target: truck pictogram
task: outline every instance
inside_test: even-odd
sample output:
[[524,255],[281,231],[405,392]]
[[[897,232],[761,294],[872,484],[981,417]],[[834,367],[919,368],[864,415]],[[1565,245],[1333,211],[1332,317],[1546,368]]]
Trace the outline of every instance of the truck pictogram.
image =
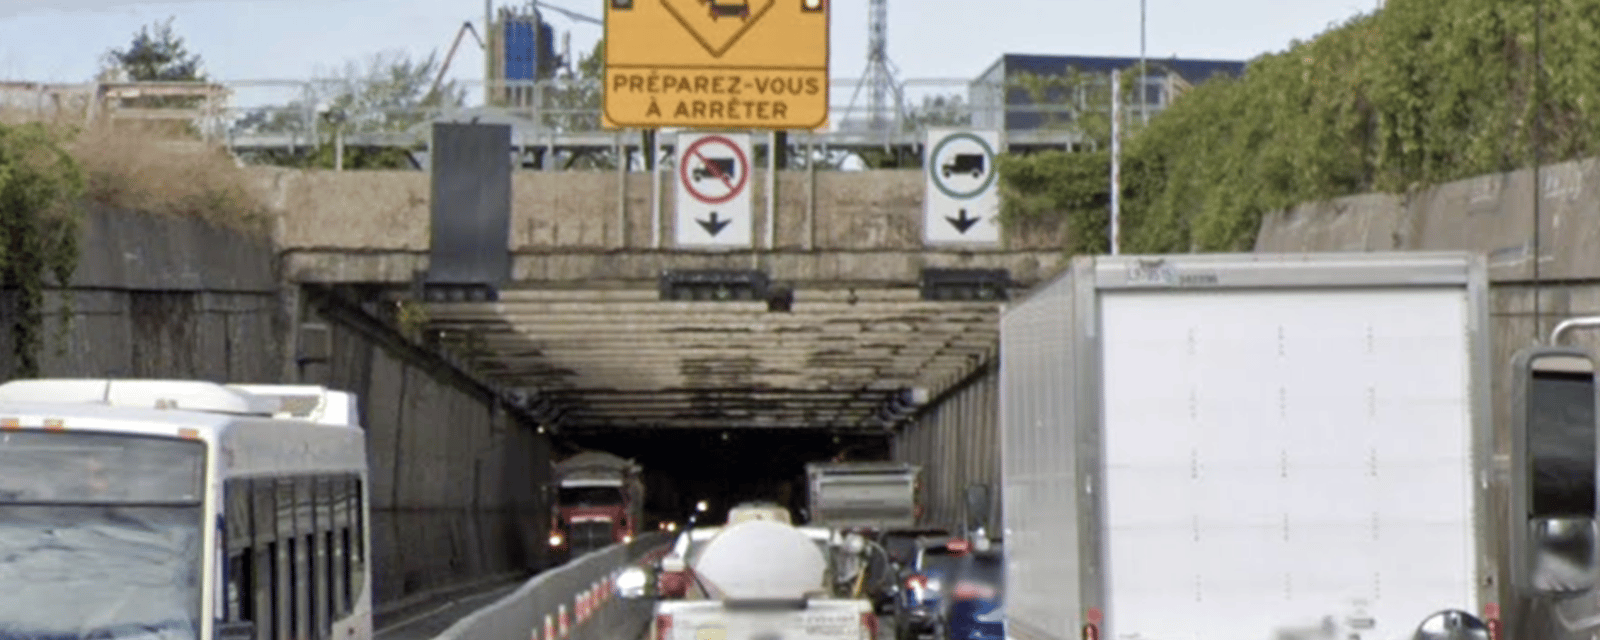
[[704,159],[704,164],[693,169],[691,174],[694,181],[698,182],[704,179],[714,177],[731,179],[735,178],[735,170],[736,164],[734,159],[730,157],[713,157]]
[[736,17],[747,20],[751,12],[748,0],[700,0],[709,5],[710,15],[714,21],[722,17]]
[[984,172],[985,158],[983,154],[956,154],[953,158],[951,163],[943,164],[942,169],[943,178],[948,178],[954,173],[971,173],[974,179],[981,178]]

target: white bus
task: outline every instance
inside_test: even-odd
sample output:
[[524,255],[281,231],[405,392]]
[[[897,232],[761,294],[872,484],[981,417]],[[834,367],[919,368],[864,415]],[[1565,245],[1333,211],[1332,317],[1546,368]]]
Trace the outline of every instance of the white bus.
[[207,382],[148,380],[21,380],[0,385],[0,639],[17,640],[368,640],[372,637],[366,446],[353,395],[312,386],[221,385]]

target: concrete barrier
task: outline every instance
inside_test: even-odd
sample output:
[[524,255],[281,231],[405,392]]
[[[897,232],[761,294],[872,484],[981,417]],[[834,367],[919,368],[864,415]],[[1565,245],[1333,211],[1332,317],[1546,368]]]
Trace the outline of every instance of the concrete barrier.
[[650,533],[627,545],[616,545],[592,552],[533,578],[508,596],[458,621],[438,636],[439,640],[632,640],[639,637],[647,627],[652,603],[647,600],[632,601],[614,597],[613,578],[624,567],[657,555],[672,539],[667,533]]

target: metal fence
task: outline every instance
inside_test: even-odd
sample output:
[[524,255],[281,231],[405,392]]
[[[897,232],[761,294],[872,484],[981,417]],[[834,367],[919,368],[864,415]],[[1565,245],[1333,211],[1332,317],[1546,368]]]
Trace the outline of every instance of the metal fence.
[[[563,147],[593,143],[608,147],[617,133],[601,126],[601,84],[592,80],[501,81],[457,81],[454,86],[460,99],[442,105],[413,91],[394,95],[365,89],[359,81],[342,80],[247,80],[210,83],[94,83],[75,85],[0,82],[0,109],[36,116],[72,119],[120,118],[159,119],[164,109],[170,119],[188,122],[202,137],[238,147],[308,148],[328,141],[336,130],[352,145],[405,146],[425,144],[431,121],[469,119],[512,124],[517,138]],[[1082,98],[1035,102],[1021,86],[957,79],[910,79],[897,84],[890,104],[874,110],[856,78],[834,78],[829,84],[829,123],[823,130],[793,132],[791,137],[810,144],[877,144],[919,140],[929,127],[1005,128],[1004,123],[1027,122],[1026,127],[1009,129],[1010,138],[1058,144],[1077,141],[1075,121],[1085,111],[1109,112],[1109,105],[1088,105]],[[161,108],[148,107],[161,99]]]

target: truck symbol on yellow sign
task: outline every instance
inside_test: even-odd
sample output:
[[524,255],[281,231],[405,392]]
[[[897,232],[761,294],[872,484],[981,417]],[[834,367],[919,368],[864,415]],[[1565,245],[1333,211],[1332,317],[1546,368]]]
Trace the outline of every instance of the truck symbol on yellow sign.
[[603,93],[603,123],[610,128],[635,128],[816,129],[827,125],[829,19],[826,0],[640,0],[608,3],[604,49],[606,75]]
[[713,20],[727,16],[738,17],[748,21],[751,12],[748,0],[738,0],[731,2],[720,2],[716,0],[701,0],[710,5],[710,14]]

